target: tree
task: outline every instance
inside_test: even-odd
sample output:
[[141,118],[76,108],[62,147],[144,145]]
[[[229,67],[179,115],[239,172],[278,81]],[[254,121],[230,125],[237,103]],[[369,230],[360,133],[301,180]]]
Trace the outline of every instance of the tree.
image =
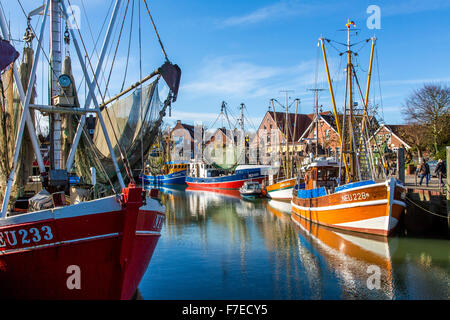
[[417,151],[419,159],[423,158],[423,153],[427,148],[429,144],[430,138],[427,134],[427,128],[423,125],[415,123],[410,124],[405,126],[399,129],[399,134],[400,138],[404,141],[409,145],[410,145],[413,150]]
[[418,128],[423,135],[421,138],[428,137],[428,145],[432,146],[432,150],[435,155],[439,152],[440,147],[448,143],[450,136],[450,86],[439,84],[425,84],[422,88],[415,90],[406,100],[403,109],[404,114],[408,123],[413,126],[419,126]]

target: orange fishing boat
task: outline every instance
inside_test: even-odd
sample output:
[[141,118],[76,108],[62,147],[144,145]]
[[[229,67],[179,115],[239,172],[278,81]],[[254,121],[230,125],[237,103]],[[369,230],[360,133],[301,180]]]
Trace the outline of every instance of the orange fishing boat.
[[[367,109],[374,49],[376,38],[371,38],[372,43],[366,93],[363,97],[352,61],[352,55],[356,55],[350,42],[350,34],[353,23],[347,23],[347,43],[345,52],[348,56],[346,82],[344,114],[338,114],[333,92],[333,88],[327,61],[324,43],[326,39],[319,39],[322,49],[334,113],[337,132],[340,144],[340,160],[330,159],[320,160],[316,159],[303,168],[305,180],[305,189],[299,189],[294,195],[291,203],[293,212],[292,219],[297,220],[303,218],[322,225],[372,234],[387,236],[393,232],[406,205],[404,201],[406,190],[402,183],[394,178],[385,176],[383,181],[375,182],[374,154],[377,150],[382,161],[384,160],[376,143],[373,151],[368,139],[373,136],[372,123],[373,117],[369,118]],[[352,85],[356,83],[363,107],[361,115],[353,108],[358,104],[353,101],[353,92]],[[341,131],[340,123],[342,123],[345,130]]]
[[319,224],[342,229],[388,236],[397,225],[405,206],[404,198],[406,190],[402,184],[394,178],[378,183],[372,180],[358,181],[339,186],[333,178],[338,176],[339,167],[336,162],[324,161],[310,163],[305,174],[306,186],[304,190],[298,190],[291,203],[293,212],[292,219],[298,221],[301,217]]
[[269,185],[265,188],[266,194],[266,196],[272,199],[283,200],[291,200],[294,187],[296,183],[296,178],[294,177],[295,178],[285,179],[280,181],[276,183]]

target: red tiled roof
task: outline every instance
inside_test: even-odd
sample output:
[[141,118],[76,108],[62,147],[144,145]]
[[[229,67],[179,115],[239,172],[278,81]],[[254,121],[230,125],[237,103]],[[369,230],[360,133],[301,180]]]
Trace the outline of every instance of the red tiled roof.
[[[314,114],[303,114],[287,113],[290,130],[289,131],[289,142],[295,141],[297,141],[312,122],[314,118]],[[286,113],[282,112],[275,112],[276,119],[277,125],[280,131],[285,132],[286,117]],[[321,115],[325,116],[331,113],[330,112],[322,112]],[[274,119],[274,113],[268,111],[272,119]],[[295,126],[296,128],[295,133],[293,132]],[[296,121],[296,127],[295,124],[295,119]]]

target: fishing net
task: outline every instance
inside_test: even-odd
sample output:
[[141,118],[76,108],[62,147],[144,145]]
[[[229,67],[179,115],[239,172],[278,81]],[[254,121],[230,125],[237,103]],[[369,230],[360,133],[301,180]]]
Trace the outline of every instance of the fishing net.
[[[17,87],[13,83],[13,64],[11,63],[8,68],[2,71],[0,85],[0,106],[1,104],[0,116],[0,201],[2,201],[6,186],[8,176],[13,166],[13,160],[16,137],[22,112],[22,108],[20,104],[20,99]],[[25,129],[17,165],[16,173],[11,195],[10,204],[10,208],[14,207],[15,199],[24,194],[24,187],[27,182],[29,176],[32,175],[32,163],[34,159],[34,155],[30,137],[27,130]],[[33,62],[34,51],[29,47],[23,48],[22,60],[19,69],[19,75],[23,87],[27,88]],[[30,103],[34,103],[35,93],[34,87],[31,97]],[[30,109],[31,118],[34,119],[34,112]]]
[[[146,157],[151,146],[158,132],[158,129],[165,114],[165,108],[161,109],[161,103],[157,89],[158,79],[146,86],[134,90],[129,96],[115,101],[111,106],[103,109],[101,113],[105,123],[106,130],[110,139],[122,176],[126,176],[125,166],[120,153],[122,151],[127,160],[129,165],[135,172],[130,173],[142,172],[142,156]],[[101,125],[97,119],[93,138],[85,134],[78,148],[75,160],[77,169],[77,175],[85,177],[85,182],[90,182],[90,167],[95,167],[97,172],[97,181],[105,185],[113,183],[116,190],[118,190],[118,181],[113,163]]]

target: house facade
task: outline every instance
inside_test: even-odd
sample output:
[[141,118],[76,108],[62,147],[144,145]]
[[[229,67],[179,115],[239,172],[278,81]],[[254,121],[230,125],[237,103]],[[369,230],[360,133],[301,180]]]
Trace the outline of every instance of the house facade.
[[275,153],[282,155],[286,155],[286,151],[288,150],[290,156],[300,156],[304,155],[303,145],[298,142],[299,139],[311,123],[314,117],[314,114],[299,114],[267,111],[257,130],[255,135],[250,144],[251,149],[258,150],[258,159],[261,160],[269,158]]
[[[385,146],[391,151],[396,151],[400,148],[403,148],[407,150],[411,148],[401,137],[402,133],[401,132],[402,128],[406,128],[406,125],[393,125],[381,124],[378,129],[374,132],[374,136],[379,147],[380,146]],[[374,141],[373,138],[370,138],[372,146],[376,146]]]
[[298,141],[302,145],[302,149],[307,154],[313,152],[314,154],[317,146],[318,155],[333,156],[340,153],[340,143],[335,121],[334,116],[330,111],[324,112],[318,114],[318,121],[312,121],[308,127],[307,127]]
[[194,157],[194,144],[195,146],[194,126],[186,124],[181,122],[181,120],[177,120],[177,122],[175,126],[170,132],[171,139],[173,148],[172,150],[173,154],[172,158],[177,158],[177,160],[181,160],[188,161]]

